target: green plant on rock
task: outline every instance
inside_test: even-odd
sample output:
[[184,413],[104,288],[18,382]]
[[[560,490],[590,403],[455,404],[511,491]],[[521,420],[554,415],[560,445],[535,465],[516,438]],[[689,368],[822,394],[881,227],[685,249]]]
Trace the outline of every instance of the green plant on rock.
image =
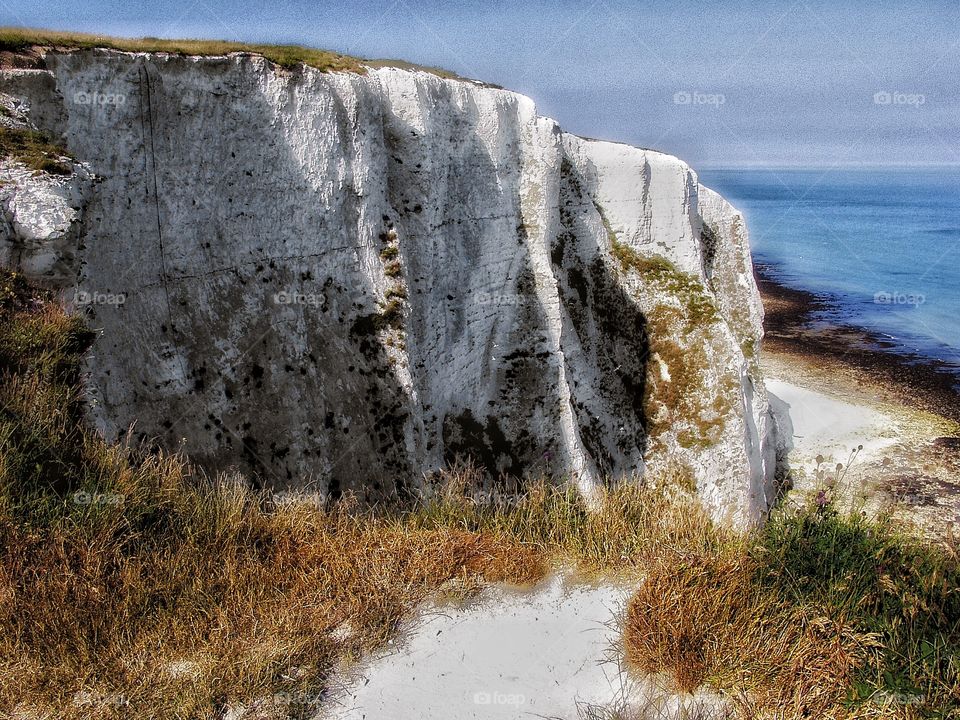
[[24,128],[10,128],[0,126],[0,157],[11,158],[22,163],[32,170],[58,175],[71,175],[72,167],[69,162],[65,162],[63,158],[68,157],[66,151],[61,147],[53,143],[41,132]]
[[383,303],[380,311],[376,317],[377,329],[382,330],[389,330],[387,329],[399,330],[403,330],[403,302],[398,298],[392,298]]
[[698,327],[715,322],[720,319],[714,300],[705,290],[699,279],[689,273],[683,272],[667,259],[656,255],[647,257],[640,255],[637,251],[615,239],[610,250],[623,272],[634,271],[647,286],[652,286],[661,292],[678,298],[686,310],[682,331],[687,335]]
[[[682,334],[681,330],[687,321],[683,310],[672,305],[660,304],[647,314],[651,359],[649,363],[643,399],[648,435],[655,443],[668,432],[676,429],[678,443],[686,449],[703,449],[717,443],[731,409],[729,398],[736,389],[727,377],[721,392],[710,388],[711,360],[707,352],[708,338],[693,334]],[[661,376],[661,363],[666,367],[669,379]]]
[[392,300],[403,300],[407,299],[408,295],[406,288],[401,285],[395,285],[387,289],[385,293],[385,299],[389,301]]

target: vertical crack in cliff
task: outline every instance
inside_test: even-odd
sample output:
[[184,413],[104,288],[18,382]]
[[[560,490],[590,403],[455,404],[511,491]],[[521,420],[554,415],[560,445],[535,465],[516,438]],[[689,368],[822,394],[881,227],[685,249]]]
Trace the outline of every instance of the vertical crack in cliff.
[[[149,73],[144,62],[138,69],[141,130],[144,144],[145,158],[149,158],[150,170],[149,177],[152,181],[155,208],[156,228],[159,247],[161,283],[164,295],[168,325],[171,335],[171,342],[174,341],[175,326],[172,320],[172,308],[169,295],[168,276],[166,268],[157,175],[152,97]],[[187,371],[178,352],[177,357],[183,377],[187,378]],[[144,100],[146,104],[146,112],[144,112]],[[149,138],[149,151],[147,144]]]

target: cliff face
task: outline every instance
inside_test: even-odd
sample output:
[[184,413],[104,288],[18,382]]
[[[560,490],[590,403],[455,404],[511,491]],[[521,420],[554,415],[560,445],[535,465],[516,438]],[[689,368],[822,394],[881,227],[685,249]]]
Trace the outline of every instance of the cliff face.
[[677,465],[717,515],[742,523],[754,521],[772,500],[775,434],[756,360],[762,316],[742,217],[681,162],[660,153],[575,137],[536,113],[532,100],[511,92],[407,70],[377,68],[364,75],[280,69],[253,55],[205,58],[84,51],[46,54],[46,70],[3,70],[0,87],[15,122],[27,120],[62,141],[78,162],[73,177],[33,175],[10,159],[0,163],[0,260],[62,286],[103,332],[89,360],[92,416],[110,438],[135,431],[185,449],[201,464],[217,469],[235,465],[275,486],[313,485],[335,494],[350,488],[375,499],[415,489],[423,473],[468,456],[495,474],[568,476],[587,494],[597,483],[642,473],[645,463]]

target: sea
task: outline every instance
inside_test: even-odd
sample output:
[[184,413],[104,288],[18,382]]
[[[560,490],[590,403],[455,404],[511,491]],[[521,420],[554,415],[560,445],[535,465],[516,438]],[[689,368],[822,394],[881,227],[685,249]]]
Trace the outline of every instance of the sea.
[[746,216],[754,261],[765,266],[766,272],[783,285],[816,293],[827,301],[820,320],[854,326],[878,336],[881,347],[916,360],[935,362],[960,375],[960,167],[916,168],[873,168],[865,169],[712,168],[698,172],[701,182],[722,194]]

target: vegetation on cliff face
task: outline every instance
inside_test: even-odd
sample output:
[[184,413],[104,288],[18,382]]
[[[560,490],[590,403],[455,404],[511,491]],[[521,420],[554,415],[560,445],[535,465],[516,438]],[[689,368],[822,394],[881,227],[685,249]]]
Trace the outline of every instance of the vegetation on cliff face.
[[0,126],[0,158],[9,158],[19,161],[32,170],[59,175],[69,175],[72,171],[71,165],[63,160],[67,155],[63,148],[53,143],[43,134],[35,130],[24,128],[16,128]]
[[95,337],[80,320],[64,313],[51,294],[29,286],[12,272],[0,276],[0,715],[69,718],[183,717],[220,719],[228,707],[258,705],[259,717],[304,717],[317,710],[332,666],[380,646],[427,597],[462,597],[488,582],[532,583],[558,563],[574,563],[587,573],[618,571],[639,582],[625,618],[626,659],[637,672],[666,672],[683,691],[704,683],[731,694],[734,714],[746,717],[945,717],[960,710],[960,573],[956,545],[934,548],[902,535],[890,523],[836,512],[825,494],[809,506],[779,509],[765,528],[745,537],[713,524],[693,499],[667,477],[650,478],[648,486],[605,490],[592,511],[572,489],[536,483],[518,496],[475,496],[476,477],[467,469],[438,478],[436,491],[412,507],[365,509],[346,499],[332,506],[319,499],[251,490],[237,477],[208,478],[194,472],[186,460],[151,449],[108,444],[83,426],[82,358]]
[[677,442],[684,448],[704,448],[717,443],[732,407],[723,399],[735,393],[735,388],[725,387],[723,392],[709,385],[712,360],[709,353],[711,325],[719,320],[717,306],[695,277],[679,270],[673,263],[659,256],[645,257],[617,239],[610,229],[611,251],[622,272],[636,274],[642,287],[659,301],[646,314],[649,331],[650,353],[644,403],[648,434],[654,447],[661,445],[666,433],[676,432]]

